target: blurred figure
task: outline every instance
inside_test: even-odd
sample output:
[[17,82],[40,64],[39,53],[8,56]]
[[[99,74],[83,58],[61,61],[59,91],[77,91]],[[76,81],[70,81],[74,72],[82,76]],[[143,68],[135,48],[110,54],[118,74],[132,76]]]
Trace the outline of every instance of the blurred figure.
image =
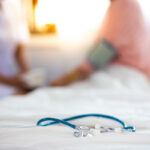
[[150,78],[150,50],[148,34],[146,24],[144,18],[137,0],[111,0],[111,4],[107,11],[102,24],[96,40],[95,46],[92,50],[87,59],[81,65],[71,72],[57,80],[51,83],[51,85],[56,86],[64,86],[70,84],[74,82],[88,78],[92,73],[98,69],[100,69],[110,62],[117,63],[133,67],[143,72]]
[[23,15],[20,0],[0,0],[0,97],[7,96],[7,95],[21,93],[22,91],[21,89],[25,87],[25,83],[23,82],[21,78],[21,74],[28,72],[29,69],[26,57],[24,50],[24,46],[28,40],[29,37],[27,25],[25,21],[25,19]]

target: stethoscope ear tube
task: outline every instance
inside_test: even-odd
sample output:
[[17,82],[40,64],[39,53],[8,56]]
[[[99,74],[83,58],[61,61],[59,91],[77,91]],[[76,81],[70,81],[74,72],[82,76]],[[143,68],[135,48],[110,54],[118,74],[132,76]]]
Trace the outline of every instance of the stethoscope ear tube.
[[56,118],[44,118],[40,119],[37,123],[37,126],[46,126],[53,125],[50,123],[52,122],[43,124],[43,122],[51,121],[58,123],[60,123],[68,126],[74,129],[76,128],[76,125],[70,123],[66,121]]
[[[60,123],[70,127],[74,129],[78,128],[77,127],[77,126],[68,122],[69,121],[70,121],[83,118],[88,117],[96,117],[109,119],[117,122],[121,124],[122,125],[122,129],[125,130],[129,131],[134,132],[136,131],[134,127],[132,126],[127,126],[125,122],[113,116],[102,114],[84,114],[82,115],[78,115],[70,117],[64,119],[52,118],[51,117],[45,118],[40,119],[37,123],[37,126],[47,126],[56,124]],[[43,123],[45,122],[47,122],[47,123]],[[49,122],[46,121],[51,121]]]

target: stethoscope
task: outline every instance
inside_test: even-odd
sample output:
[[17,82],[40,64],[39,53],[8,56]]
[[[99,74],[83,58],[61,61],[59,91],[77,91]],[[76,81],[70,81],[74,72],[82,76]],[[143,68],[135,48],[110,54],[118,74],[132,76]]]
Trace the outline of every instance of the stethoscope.
[[[113,116],[102,114],[84,114],[82,115],[78,115],[70,117],[64,119],[52,118],[51,117],[45,118],[40,119],[37,123],[37,126],[47,126],[56,124],[60,123],[70,127],[74,129],[74,136],[77,137],[85,137],[89,135],[92,135],[96,133],[114,132],[116,132],[120,131],[118,132],[128,131],[134,132],[136,131],[134,127],[132,126],[127,126],[127,124],[123,121]],[[78,119],[84,118],[86,117],[96,117],[109,119],[117,122],[121,124],[122,126],[122,128],[114,128],[99,126],[95,126],[95,129],[91,128],[87,126],[78,126],[67,121],[70,121]],[[46,122],[49,121],[51,122]],[[44,123],[45,122],[47,123]]]

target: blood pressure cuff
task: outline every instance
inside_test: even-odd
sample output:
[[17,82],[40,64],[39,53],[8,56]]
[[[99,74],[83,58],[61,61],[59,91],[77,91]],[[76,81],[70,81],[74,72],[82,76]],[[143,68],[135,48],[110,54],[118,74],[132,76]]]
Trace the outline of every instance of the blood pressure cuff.
[[95,69],[100,69],[106,65],[114,58],[117,56],[117,51],[107,40],[103,39],[102,41],[95,46],[89,55],[87,59],[88,59],[88,60],[92,65]]

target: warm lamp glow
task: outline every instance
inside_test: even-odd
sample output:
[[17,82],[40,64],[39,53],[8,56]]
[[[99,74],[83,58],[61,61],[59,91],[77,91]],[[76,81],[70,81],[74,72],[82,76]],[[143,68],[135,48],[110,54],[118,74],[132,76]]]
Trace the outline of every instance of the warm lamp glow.
[[73,35],[80,33],[83,31],[94,28],[99,25],[102,18],[107,7],[108,7],[109,1],[99,0],[38,0],[38,2],[35,11],[35,21],[38,28],[41,28],[45,26],[45,24],[56,24],[58,31],[60,34]]
[[38,3],[36,7],[35,14],[36,19],[36,23],[38,26],[42,26],[46,24],[52,24],[56,22],[56,14],[55,5],[54,7],[55,0],[51,1],[52,0],[38,0]]

